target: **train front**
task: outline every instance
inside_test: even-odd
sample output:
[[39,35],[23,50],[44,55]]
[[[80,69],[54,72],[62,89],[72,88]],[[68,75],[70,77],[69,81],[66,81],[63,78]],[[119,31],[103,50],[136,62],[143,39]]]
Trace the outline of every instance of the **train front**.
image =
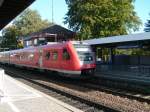
[[95,60],[95,55],[91,48],[91,46],[85,43],[79,42],[80,43],[73,44],[78,56],[80,67],[81,72],[81,76],[93,76],[95,72],[96,65]]

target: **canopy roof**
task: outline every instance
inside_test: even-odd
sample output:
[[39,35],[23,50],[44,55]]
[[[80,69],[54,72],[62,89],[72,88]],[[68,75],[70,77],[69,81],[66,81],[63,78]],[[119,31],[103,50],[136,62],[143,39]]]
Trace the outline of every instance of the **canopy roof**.
[[12,20],[20,13],[25,9],[36,0],[0,0],[0,30],[5,26]]
[[114,46],[119,44],[120,45],[128,43],[142,42],[146,42],[150,41],[150,32],[148,32],[144,33],[134,34],[124,35],[109,37],[94,39],[87,40],[83,41],[91,45],[108,45],[113,46],[114,44]]

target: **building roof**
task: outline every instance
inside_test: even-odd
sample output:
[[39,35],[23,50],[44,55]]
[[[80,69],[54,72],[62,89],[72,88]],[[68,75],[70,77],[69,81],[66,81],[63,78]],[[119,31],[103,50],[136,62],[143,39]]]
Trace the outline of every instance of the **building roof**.
[[31,4],[36,0],[0,0],[0,30],[12,20],[20,13]]
[[101,38],[95,39],[85,40],[83,41],[91,45],[108,45],[109,43],[109,45],[113,44],[122,43],[132,42],[143,41],[150,40],[150,32],[146,32],[146,33],[133,34],[125,35],[116,36],[110,37]]
[[51,37],[55,37],[53,35],[56,35],[59,39],[60,38],[71,39],[75,37],[76,33],[63,27],[59,25],[54,24],[52,25],[47,28],[41,30],[37,32],[35,32],[27,36],[28,37],[24,39],[26,40],[31,39],[37,37],[43,37],[47,35],[48,36],[52,35]]

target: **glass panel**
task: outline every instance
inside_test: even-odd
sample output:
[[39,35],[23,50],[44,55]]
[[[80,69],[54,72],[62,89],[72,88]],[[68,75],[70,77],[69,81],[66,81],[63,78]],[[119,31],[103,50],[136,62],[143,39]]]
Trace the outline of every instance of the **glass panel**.
[[70,56],[67,50],[68,49],[63,49],[63,59],[66,60],[70,60]]
[[58,52],[53,52],[53,60],[57,60],[58,56]]
[[79,44],[74,44],[74,46],[81,61],[93,61],[93,54],[90,46],[89,45]]
[[34,45],[37,45],[37,39],[34,39]]
[[77,52],[81,61],[93,61],[93,57],[91,52],[83,52],[79,51]]
[[39,38],[38,43],[38,45],[46,45],[47,43],[45,38]]
[[50,58],[50,52],[46,52],[45,57],[46,60],[49,60]]

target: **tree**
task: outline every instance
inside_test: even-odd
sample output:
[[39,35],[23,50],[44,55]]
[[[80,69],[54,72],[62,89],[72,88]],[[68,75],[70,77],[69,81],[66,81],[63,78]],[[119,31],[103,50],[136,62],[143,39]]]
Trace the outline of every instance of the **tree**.
[[12,49],[16,48],[20,48],[22,47],[22,43],[16,39],[18,38],[16,37],[20,37],[29,35],[31,33],[36,32],[40,30],[49,26],[51,24],[46,20],[42,20],[40,14],[39,16],[38,12],[30,9],[25,10],[19,17],[17,17],[14,21],[11,26],[8,27],[3,30],[2,33],[3,38],[2,42],[1,47],[6,48],[6,47]]
[[[147,24],[146,22],[145,25],[144,31],[146,32],[150,32],[150,20],[147,20]],[[150,15],[150,14],[149,13],[149,15]]]
[[26,10],[18,17],[16,19],[13,23],[16,27],[19,32],[19,35],[17,36],[25,36],[29,34],[40,30],[49,26],[51,24],[47,21],[49,20],[42,20],[41,17],[36,10],[26,9],[28,10]]
[[79,32],[79,35],[81,39],[85,39],[92,38],[110,36],[126,34],[129,32],[138,30],[139,26],[141,23],[140,19],[139,18],[134,10],[134,8],[133,4],[134,0],[66,0],[67,6],[68,4],[68,9],[69,9],[66,15],[64,23],[67,24],[68,22],[69,27],[73,29],[75,31]]
[[8,27],[5,29],[4,29],[2,33],[3,37],[1,45],[2,48],[6,48],[13,49],[17,48],[17,41],[16,36],[18,33],[16,28],[17,27],[13,25],[9,27]]

